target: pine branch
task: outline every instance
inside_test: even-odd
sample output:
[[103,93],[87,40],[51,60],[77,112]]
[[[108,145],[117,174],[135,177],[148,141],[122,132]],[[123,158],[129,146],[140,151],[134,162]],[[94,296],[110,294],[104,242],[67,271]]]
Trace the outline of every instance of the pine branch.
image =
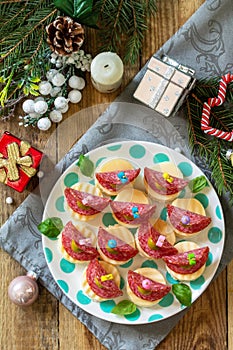
[[[0,18],[1,22],[0,35],[0,50],[1,54],[0,61],[0,100],[2,107],[0,111],[3,115],[5,109],[7,111],[10,106],[12,101],[18,101],[24,95],[33,92],[33,84],[30,79],[43,76],[45,68],[43,61],[44,57],[48,48],[45,37],[45,26],[49,24],[57,15],[57,10],[49,0],[37,0],[25,1],[0,1]],[[9,85],[10,76],[12,78]],[[11,73],[14,72],[13,78]]]
[[[136,1],[132,0],[128,1],[108,0],[97,0],[95,4],[96,7],[100,7],[99,23],[100,31],[100,51],[106,51],[111,50],[122,54],[123,60],[127,63],[135,63],[140,53],[142,46],[144,35],[148,28],[147,25],[148,16],[155,15],[157,10],[156,5],[156,1],[149,0],[147,1]],[[124,52],[119,52],[121,50]]]
[[[229,194],[231,204],[233,204],[233,168],[230,161],[226,157],[226,153],[228,149],[232,148],[232,143],[206,134],[201,129],[201,118],[204,101],[205,102],[211,97],[216,97],[218,93],[219,83],[221,78],[219,77],[213,79],[199,81],[190,96],[187,100],[185,106],[187,115],[189,122],[189,142],[191,150],[194,155],[203,159],[203,160],[208,166],[211,172],[210,179],[216,188],[219,195],[225,193]],[[222,106],[216,107],[211,110],[210,121],[211,119],[211,126],[222,130],[229,131],[233,130],[233,116],[231,111],[233,102],[233,84],[229,84],[227,89],[226,100]]]

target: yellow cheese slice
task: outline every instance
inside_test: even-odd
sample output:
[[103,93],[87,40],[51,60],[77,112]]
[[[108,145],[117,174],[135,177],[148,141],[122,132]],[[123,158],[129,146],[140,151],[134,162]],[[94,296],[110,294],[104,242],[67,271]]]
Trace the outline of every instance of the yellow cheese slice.
[[[80,223],[79,225],[75,225],[78,230],[80,231],[84,238],[90,238],[91,240],[92,246],[95,247],[96,245],[96,236],[94,232],[90,230],[87,226]],[[58,238],[58,246],[64,258],[68,261],[72,263],[85,263],[85,261],[80,261],[73,258],[67,253],[62,244],[62,233],[61,233]]]
[[[116,224],[117,225],[112,226],[108,226],[106,229],[109,233],[113,235],[135,248],[135,242],[133,234],[125,227],[121,226]],[[97,244],[97,248],[100,255],[103,260],[111,264],[116,265],[120,265],[126,263],[126,261],[119,261],[111,259],[104,255],[102,251],[100,249],[98,243]]]
[[[80,191],[92,194],[93,195],[103,197],[103,196],[100,190],[95,186],[89,183],[84,182],[80,182],[70,187],[79,191]],[[74,220],[83,221],[88,221],[94,219],[97,215],[98,214],[92,215],[82,215],[72,210],[68,205],[66,199],[64,202],[64,206],[65,210],[69,212],[71,216]]]
[[[149,167],[150,168],[157,171],[164,173],[165,172],[172,176],[183,179],[183,175],[179,168],[173,163],[171,162],[161,162]],[[163,195],[156,192],[148,186],[147,182],[145,180],[144,182],[145,188],[148,194],[153,198],[161,202],[166,201],[166,202],[174,200],[178,196],[180,192],[170,195]]]
[[[203,265],[200,269],[193,273],[189,274],[180,274],[173,271],[169,268],[166,265],[166,268],[169,274],[175,279],[181,281],[192,281],[200,277],[203,273],[205,269],[205,265]],[[191,250],[200,248],[199,247],[195,242],[187,241],[183,241],[185,242],[180,242],[175,245],[175,246],[180,254],[181,253]]]
[[[120,171],[129,170],[133,170],[134,168],[133,166],[128,160],[124,159],[116,158],[106,160],[108,161],[103,161],[98,167],[95,172],[97,173],[100,172],[109,172],[118,170]],[[117,195],[121,190],[121,189],[118,191],[110,191],[106,189],[100,184],[96,178],[95,179],[95,183],[101,190],[104,193],[111,196],[113,195]],[[133,183],[131,183],[124,186],[124,188],[128,187],[132,187]]]
[[[95,294],[88,283],[86,279],[86,268],[83,273],[82,280],[82,286],[83,290],[92,300],[100,302],[101,301],[108,300],[103,298],[102,298]],[[99,262],[105,270],[107,274],[111,274],[113,275],[113,279],[118,287],[120,286],[120,275],[116,267],[104,261],[101,261]]]
[[108,160],[101,163],[100,164],[96,170],[96,172],[109,172],[119,170],[123,170],[121,171],[127,170],[131,170],[135,168],[133,166],[128,160],[119,158],[115,158],[109,159],[108,157]]
[[[139,268],[134,271],[134,272],[138,273],[152,280],[166,285],[166,281],[164,277],[157,269],[151,268]],[[126,288],[128,295],[132,302],[139,306],[144,307],[151,307],[157,304],[161,299],[151,302],[153,301],[150,301],[144,300],[136,296],[132,291],[129,286],[128,281],[126,287]]]
[[126,188],[128,189],[124,189],[116,196],[115,200],[117,201],[124,202],[131,202],[143,204],[149,204],[149,200],[147,195],[143,191],[136,189],[130,188]]
[[[193,198],[176,198],[172,203],[172,205],[183,209],[188,210],[195,213],[205,216],[206,214],[205,210],[202,204],[197,199]],[[175,233],[180,237],[192,237],[197,235],[202,231],[199,231],[195,233],[184,233],[174,228]]]
[[176,241],[176,237],[174,231],[174,230],[170,224],[166,221],[163,220],[159,218],[153,225],[154,227],[160,234],[165,236],[167,240],[170,244],[174,245]]
[[[146,194],[142,191],[137,189],[131,188],[126,188],[128,189],[124,189],[115,197],[115,201],[136,203],[145,204],[149,204],[149,200]],[[113,216],[116,221],[123,226],[130,228],[134,228],[139,226],[138,225],[128,224],[119,221],[114,214],[113,212],[112,214]],[[151,218],[151,222],[152,221],[155,219]]]

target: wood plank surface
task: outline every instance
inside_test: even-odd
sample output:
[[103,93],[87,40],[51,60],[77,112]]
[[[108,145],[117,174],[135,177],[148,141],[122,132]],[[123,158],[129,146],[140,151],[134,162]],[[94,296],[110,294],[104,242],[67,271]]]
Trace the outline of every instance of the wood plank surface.
[[[99,350],[105,349],[87,329],[62,305],[41,286],[39,299],[32,306],[25,309],[16,306],[9,301],[7,294],[7,289],[10,282],[14,277],[25,273],[22,267],[3,251],[0,249],[0,274],[1,278],[0,297],[0,350],[7,350],[88,350],[92,349]],[[229,264],[228,269],[224,270],[199,299],[195,303],[167,337],[156,349],[160,350],[222,350],[226,349],[233,350],[233,264]],[[123,83],[119,90],[111,94],[101,94],[92,87],[89,75],[86,76],[87,86],[83,92],[83,98],[80,104],[72,106],[65,117],[65,122],[69,125],[69,118],[74,118],[80,110],[100,104],[108,104],[120,93],[155,51],[181,27],[185,22],[201,5],[205,0],[174,0],[170,1],[158,0],[158,10],[156,18],[151,18],[148,31],[145,37],[142,53],[136,64],[126,66]],[[57,149],[52,149],[51,155],[56,161],[62,157],[77,136],[83,135],[97,117],[88,113],[79,120],[78,129],[74,129],[68,137],[53,125],[52,129],[46,132],[41,132],[37,129],[19,128],[17,115],[9,121],[0,121],[0,132],[7,130],[21,138],[30,142],[36,147],[42,150],[46,147],[48,138],[54,133],[57,144]],[[1,184],[0,191],[2,203],[0,210],[1,223],[2,225],[30,192],[30,187],[20,194]],[[90,52],[93,56],[98,53],[96,45],[97,32],[88,29],[86,36],[85,52]],[[5,205],[5,199],[8,195],[14,198],[14,205]],[[127,350],[137,350],[135,349],[123,349]]]

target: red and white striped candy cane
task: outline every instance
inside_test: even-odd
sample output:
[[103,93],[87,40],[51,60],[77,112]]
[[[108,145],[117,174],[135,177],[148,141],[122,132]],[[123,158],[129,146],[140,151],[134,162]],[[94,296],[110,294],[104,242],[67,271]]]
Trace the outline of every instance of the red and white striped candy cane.
[[232,80],[233,82],[233,76],[229,73],[223,76],[222,77],[219,86],[218,96],[213,98],[209,98],[207,102],[204,103],[202,113],[201,125],[201,129],[207,134],[232,142],[233,140],[233,131],[229,132],[227,132],[214,128],[209,125],[210,123],[210,116],[211,108],[214,106],[220,106],[225,100],[227,86]]

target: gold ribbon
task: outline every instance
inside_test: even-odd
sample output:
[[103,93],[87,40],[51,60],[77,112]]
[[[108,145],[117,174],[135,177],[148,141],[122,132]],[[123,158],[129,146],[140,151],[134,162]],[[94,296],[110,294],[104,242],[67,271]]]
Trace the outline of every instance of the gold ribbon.
[[4,158],[4,157],[0,152],[0,182],[7,182],[7,180],[11,181],[15,181],[19,180],[20,176],[19,169],[20,169],[29,177],[35,176],[36,169],[31,167],[33,161],[31,155],[25,155],[30,148],[31,147],[29,143],[22,140],[19,146],[16,142],[11,143],[7,145],[7,152],[8,158]]

